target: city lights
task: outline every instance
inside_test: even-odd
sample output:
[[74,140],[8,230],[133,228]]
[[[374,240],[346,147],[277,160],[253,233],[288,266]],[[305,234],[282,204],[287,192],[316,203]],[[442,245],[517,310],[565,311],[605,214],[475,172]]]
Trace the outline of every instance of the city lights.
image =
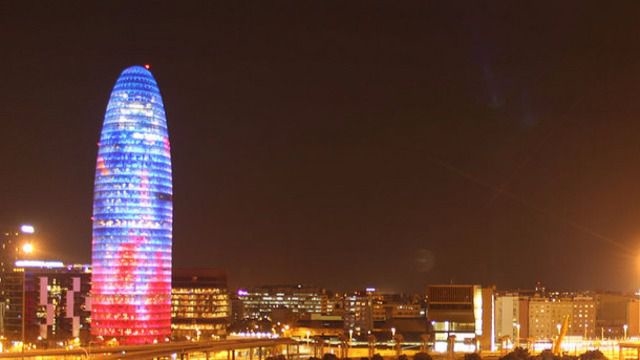
[[640,2],[597,3],[541,2],[304,2],[113,2],[55,3],[15,1],[2,7],[3,65],[0,118],[3,138],[0,232],[0,354],[5,359],[335,360],[640,360],[640,235],[639,208],[640,67],[637,32]]
[[19,260],[15,262],[15,266],[21,268],[64,268],[64,264],[59,261],[53,261],[33,260]]
[[34,248],[33,244],[29,243],[26,243],[22,246],[22,250],[25,254],[29,254],[33,253],[34,249]]
[[20,230],[22,233],[27,234],[34,234],[35,231],[34,226],[26,224],[22,225],[21,224]]

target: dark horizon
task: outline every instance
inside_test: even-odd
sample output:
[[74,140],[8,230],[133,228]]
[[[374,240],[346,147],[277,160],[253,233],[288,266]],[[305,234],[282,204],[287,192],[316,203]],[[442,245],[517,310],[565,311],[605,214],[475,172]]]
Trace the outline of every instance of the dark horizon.
[[4,35],[0,105],[2,177],[0,224],[36,224],[42,257],[88,263],[91,251],[91,205],[98,138],[108,97],[117,76],[126,66],[149,64],[163,95],[172,147],[174,186],[174,267],[202,266],[226,269],[231,286],[302,282],[333,289],[375,288],[414,291],[442,282],[494,284],[501,288],[532,288],[537,280],[554,289],[594,289],[631,291],[640,287],[640,120],[639,3],[622,1],[615,7],[579,2],[493,3],[389,2],[162,2],[54,3],[0,2],[0,30]]

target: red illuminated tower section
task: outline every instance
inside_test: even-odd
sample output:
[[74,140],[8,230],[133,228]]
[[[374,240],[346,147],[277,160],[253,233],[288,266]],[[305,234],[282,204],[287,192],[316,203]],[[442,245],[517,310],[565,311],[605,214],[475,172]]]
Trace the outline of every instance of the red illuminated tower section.
[[171,333],[171,272],[172,238],[172,177],[169,139],[163,103],[157,83],[147,67],[134,66],[124,70],[117,80],[108,103],[98,149],[93,203],[91,325],[92,336],[108,340],[115,339],[121,344],[146,344],[164,340]]

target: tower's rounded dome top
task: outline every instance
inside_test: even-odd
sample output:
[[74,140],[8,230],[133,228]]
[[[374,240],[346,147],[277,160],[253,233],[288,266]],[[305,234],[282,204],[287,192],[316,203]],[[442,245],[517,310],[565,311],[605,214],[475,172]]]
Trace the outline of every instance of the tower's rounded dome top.
[[117,80],[113,89],[114,91],[123,90],[146,90],[154,93],[159,94],[159,89],[156,81],[151,72],[143,66],[135,65],[123,70]]

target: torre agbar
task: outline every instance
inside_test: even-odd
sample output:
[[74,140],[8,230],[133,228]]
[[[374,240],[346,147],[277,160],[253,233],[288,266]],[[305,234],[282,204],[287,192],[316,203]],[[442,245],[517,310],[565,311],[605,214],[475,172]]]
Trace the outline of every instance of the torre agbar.
[[93,204],[91,326],[91,335],[107,340],[115,339],[121,344],[144,344],[159,341],[170,335],[171,325],[172,208],[172,177],[169,139],[164,108],[158,86],[151,72],[145,67],[133,66],[124,70],[115,83],[107,107],[98,148]]

